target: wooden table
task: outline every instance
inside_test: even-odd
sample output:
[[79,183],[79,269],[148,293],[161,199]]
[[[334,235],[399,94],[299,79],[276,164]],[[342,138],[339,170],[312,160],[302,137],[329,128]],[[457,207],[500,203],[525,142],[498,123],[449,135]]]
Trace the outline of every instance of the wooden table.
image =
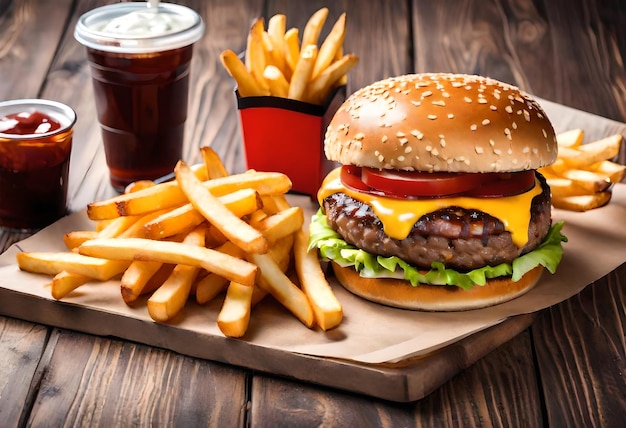
[[[623,426],[626,415],[626,350],[624,330],[626,323],[626,266],[622,266],[572,298],[540,313],[530,327],[424,398],[414,403],[400,404],[269,375],[122,340],[89,335],[0,316],[0,426],[126,426],[131,425],[226,426]],[[345,51],[358,53],[362,61],[350,76],[348,93],[379,78],[411,72],[444,71],[482,74],[509,82],[543,98],[619,121],[626,121],[626,6],[618,0],[530,1],[413,0],[408,2],[346,0],[339,2],[197,0],[181,2],[203,14],[207,32],[195,51],[184,159],[190,163],[199,162],[198,146],[211,145],[234,173],[244,169],[240,132],[233,97],[233,82],[219,64],[218,54],[224,49],[243,50],[249,24],[254,17],[282,12],[288,15],[288,25],[302,27],[313,11],[328,4],[332,21],[343,11],[349,12]],[[94,0],[0,0],[0,99],[39,97],[66,102],[78,112],[69,189],[71,211],[79,210],[92,200],[111,196],[94,105],[85,50],[73,38],[73,28],[79,15],[105,2]],[[25,236],[3,233],[0,237],[2,249]]]

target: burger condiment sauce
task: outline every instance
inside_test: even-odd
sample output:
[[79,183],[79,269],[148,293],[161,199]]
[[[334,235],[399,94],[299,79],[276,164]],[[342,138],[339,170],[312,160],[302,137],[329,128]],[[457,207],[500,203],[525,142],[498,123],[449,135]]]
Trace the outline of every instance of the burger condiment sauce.
[[421,216],[440,209],[451,206],[456,206],[467,209],[478,209],[501,220],[506,228],[511,234],[512,241],[521,249],[528,241],[528,229],[530,222],[531,212],[530,208],[534,197],[542,193],[540,182],[535,178],[535,186],[530,190],[522,194],[497,198],[477,198],[461,196],[414,200],[386,198],[354,191],[347,188],[340,182],[340,168],[336,168],[326,177],[318,193],[318,200],[321,206],[324,199],[334,193],[341,192],[353,198],[371,206],[374,212],[382,222],[385,233],[392,238],[401,240],[406,238],[414,225]]
[[0,118],[0,133],[16,135],[23,135],[40,134],[57,131],[62,126],[59,122],[47,115],[39,111],[36,110],[32,112],[22,112],[10,114]]

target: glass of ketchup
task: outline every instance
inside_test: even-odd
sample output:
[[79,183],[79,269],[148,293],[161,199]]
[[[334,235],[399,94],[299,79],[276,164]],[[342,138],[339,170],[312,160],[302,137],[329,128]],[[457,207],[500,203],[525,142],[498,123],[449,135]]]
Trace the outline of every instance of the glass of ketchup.
[[67,192],[69,167],[73,133],[73,127],[76,121],[76,114],[69,106],[53,101],[34,99],[25,99],[0,102],[0,227],[13,230],[34,231],[47,226],[65,215],[67,211]]

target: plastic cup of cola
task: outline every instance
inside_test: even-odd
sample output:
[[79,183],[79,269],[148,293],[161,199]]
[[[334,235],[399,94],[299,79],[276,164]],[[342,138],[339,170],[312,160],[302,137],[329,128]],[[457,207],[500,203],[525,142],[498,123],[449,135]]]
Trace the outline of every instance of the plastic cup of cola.
[[116,190],[121,191],[132,182],[144,179],[154,179],[170,173],[182,154],[188,100],[190,69],[194,43],[202,37],[205,26],[198,13],[184,6],[160,2],[157,7],[151,7],[148,2],[114,3],[91,10],[80,17],[75,28],[74,37],[86,47],[91,71],[96,106],[111,183]]
[[54,101],[35,99],[23,99],[0,102],[0,227],[6,230],[33,231],[43,228],[67,214],[67,193],[70,158],[76,113],[70,107]]

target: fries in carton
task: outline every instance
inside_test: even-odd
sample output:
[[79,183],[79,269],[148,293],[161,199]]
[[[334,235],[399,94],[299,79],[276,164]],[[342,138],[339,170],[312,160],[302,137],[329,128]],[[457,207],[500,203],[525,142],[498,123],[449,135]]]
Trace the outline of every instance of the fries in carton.
[[268,96],[264,97],[237,97],[237,101],[244,144],[247,168],[262,171],[277,171],[285,174],[292,180],[292,191],[315,197],[323,178],[335,167],[333,162],[327,160],[323,151],[324,132],[330,120],[345,98],[345,86],[336,89],[324,105],[320,106],[286,98]]
[[346,13],[341,14],[323,40],[320,35],[328,16],[328,8],[321,8],[312,15],[302,31],[296,28],[286,29],[286,16],[279,13],[268,20],[267,30],[263,18],[256,19],[250,27],[245,53],[239,57],[231,50],[224,50],[220,56],[224,67],[237,83],[236,95],[247,165],[248,169],[283,172],[291,179],[293,191],[314,197],[324,177],[336,165],[326,159],[323,152],[323,141],[325,130],[331,118],[346,97],[346,74],[359,62],[355,54],[344,54],[343,50],[346,28]]

